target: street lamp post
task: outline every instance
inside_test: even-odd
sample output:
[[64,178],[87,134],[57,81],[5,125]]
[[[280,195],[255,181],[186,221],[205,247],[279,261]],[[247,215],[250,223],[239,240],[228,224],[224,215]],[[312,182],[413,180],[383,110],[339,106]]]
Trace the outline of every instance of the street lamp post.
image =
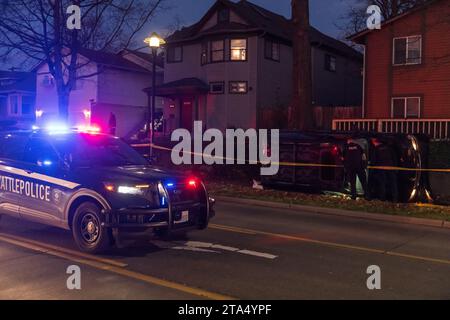
[[145,43],[148,44],[152,51],[152,83],[151,104],[149,104],[148,116],[147,121],[147,129],[150,140],[150,159],[154,158],[153,157],[154,130],[155,113],[156,105],[156,66],[158,50],[161,46],[165,44],[165,42],[155,31],[152,35],[144,40]]

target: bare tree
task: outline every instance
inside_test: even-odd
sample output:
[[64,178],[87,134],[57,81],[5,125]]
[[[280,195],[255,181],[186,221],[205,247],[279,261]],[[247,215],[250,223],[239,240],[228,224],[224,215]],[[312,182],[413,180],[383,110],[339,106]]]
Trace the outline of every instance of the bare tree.
[[[77,80],[89,78],[97,74],[98,70],[91,73],[82,72],[91,62],[85,59],[80,59],[79,54],[84,49],[104,50],[125,49],[134,44],[136,34],[143,29],[159,10],[163,9],[164,0],[2,0],[0,7],[0,46],[2,50],[0,58],[10,57],[19,54],[36,63],[43,62],[48,65],[50,74],[54,77],[59,103],[59,116],[63,121],[67,121],[70,94],[74,87]],[[69,29],[67,23],[71,13],[67,13],[67,8],[72,5],[77,5],[81,10],[81,29]]]
[[290,115],[289,116],[289,127],[292,129],[304,130],[311,129],[313,125],[312,94],[312,77],[311,54],[311,45],[309,33],[310,28],[309,15],[309,4],[308,0],[292,0],[292,22],[294,27],[293,44],[293,95]]
[[342,21],[336,24],[343,31],[345,38],[360,31],[368,27],[366,23],[368,16],[366,12],[370,5],[376,5],[380,8],[382,17],[385,21],[389,19],[405,12],[413,7],[427,2],[429,0],[354,0],[349,4],[349,0],[341,0],[349,6],[348,11],[340,20]]

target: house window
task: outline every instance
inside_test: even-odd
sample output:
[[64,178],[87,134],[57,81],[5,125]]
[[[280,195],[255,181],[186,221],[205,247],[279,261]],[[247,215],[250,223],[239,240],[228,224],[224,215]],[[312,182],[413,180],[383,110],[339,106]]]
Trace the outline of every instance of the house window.
[[172,47],[168,47],[167,52],[167,62],[169,63],[173,63],[182,62],[183,58],[183,48],[180,46],[176,46]]
[[422,59],[422,36],[412,36],[410,37],[394,38],[393,49],[393,65],[407,65],[420,64]]
[[247,40],[245,39],[232,39],[230,42],[230,60],[235,61],[246,61],[247,59]]
[[12,116],[16,117],[21,116],[32,116],[34,112],[34,99],[32,96],[22,95],[12,95],[10,96],[9,97],[9,115]]
[[201,65],[204,65],[208,63],[208,44],[209,43],[206,42],[202,43],[201,52]]
[[334,56],[327,54],[325,56],[325,69],[328,71],[332,72],[336,72],[337,68],[337,58]]
[[7,114],[7,97],[5,96],[0,96],[0,116],[6,116]]
[[276,61],[280,61],[280,44],[276,42],[270,40],[266,40],[265,43],[265,58],[268,59]]
[[32,115],[34,110],[33,109],[34,100],[33,97],[29,96],[22,96],[22,115]]
[[10,109],[9,107],[10,113],[10,115],[20,115],[19,106],[19,96],[15,95],[11,95],[9,99],[9,103]]
[[232,94],[246,94],[248,91],[248,83],[245,81],[233,81],[229,82],[229,92]]
[[224,94],[225,88],[225,83],[223,82],[211,82],[210,85],[210,93],[213,94]]
[[224,61],[224,40],[221,40],[217,41],[212,41],[211,44],[211,61],[214,62],[219,62]]
[[392,118],[398,119],[413,118],[420,118],[421,106],[421,97],[397,97],[392,99]]
[[46,87],[50,87],[54,85],[54,80],[52,76],[50,75],[44,75],[42,79],[42,86]]
[[218,11],[218,23],[225,23],[230,21],[230,10],[227,8],[223,8]]

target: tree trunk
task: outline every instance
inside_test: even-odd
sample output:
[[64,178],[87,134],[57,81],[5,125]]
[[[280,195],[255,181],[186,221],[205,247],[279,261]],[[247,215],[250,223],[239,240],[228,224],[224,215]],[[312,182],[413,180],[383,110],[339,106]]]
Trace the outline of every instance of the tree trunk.
[[[54,35],[54,47],[53,45],[54,52],[53,71],[52,73],[55,79],[58,97],[58,119],[64,123],[68,123],[69,109],[69,103],[70,91],[68,87],[65,83],[63,68],[63,53],[62,36],[61,27],[63,22],[62,15],[61,1],[53,1],[53,11],[54,21],[53,25]],[[49,55],[48,60],[52,59]]]
[[58,93],[58,117],[60,121],[64,123],[68,123],[69,113],[69,108],[70,92],[68,92],[64,90],[65,91],[59,92]]
[[309,17],[309,5],[308,0],[292,0],[292,21],[294,26],[293,45],[293,95],[289,123],[290,129],[299,130],[307,130],[314,128],[313,119],[312,96],[312,70],[311,47],[309,32],[310,28]]

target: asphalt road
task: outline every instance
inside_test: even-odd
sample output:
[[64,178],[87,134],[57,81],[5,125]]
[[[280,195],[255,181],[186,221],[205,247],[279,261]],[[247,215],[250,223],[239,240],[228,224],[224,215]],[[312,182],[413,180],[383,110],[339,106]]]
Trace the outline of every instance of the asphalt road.
[[[100,257],[77,255],[70,232],[4,217],[0,222],[0,299],[222,299],[226,298],[249,299],[450,299],[450,230],[284,210],[224,203],[218,203],[216,217],[208,230],[191,232],[187,237],[166,242],[141,238],[134,241],[125,241],[120,248]],[[66,281],[69,276],[66,272],[69,265],[78,265],[81,269],[81,290],[67,290]],[[381,290],[368,290],[366,283],[368,277],[367,268],[375,264],[381,268]]]

